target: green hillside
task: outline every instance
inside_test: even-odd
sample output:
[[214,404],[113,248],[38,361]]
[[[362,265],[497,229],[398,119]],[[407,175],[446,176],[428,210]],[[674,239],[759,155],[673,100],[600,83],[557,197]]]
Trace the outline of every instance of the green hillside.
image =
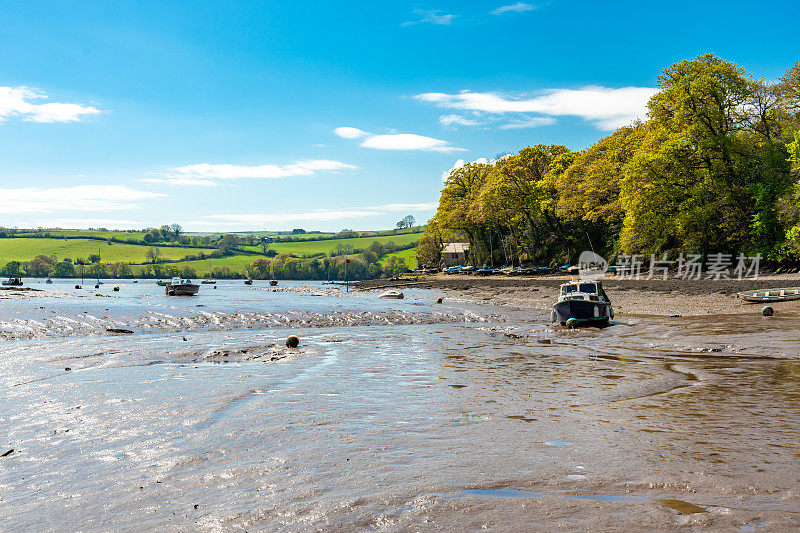
[[[80,258],[85,259],[92,254],[99,254],[103,263],[122,261],[133,263],[146,262],[146,251],[149,246],[117,243],[108,244],[102,241],[83,239],[22,238],[6,238],[0,240],[0,265],[12,260],[23,262],[29,261],[38,255],[54,256],[59,261],[68,258],[74,261]],[[169,260],[177,260],[189,255],[209,250],[187,247],[159,247],[161,258]]]

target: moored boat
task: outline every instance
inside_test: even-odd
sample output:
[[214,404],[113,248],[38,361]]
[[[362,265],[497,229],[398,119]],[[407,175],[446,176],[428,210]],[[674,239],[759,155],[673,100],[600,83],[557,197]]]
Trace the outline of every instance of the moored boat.
[[252,279],[248,279],[244,281],[244,284],[247,285],[252,285],[253,281]]
[[614,313],[610,300],[604,290],[600,281],[579,280],[561,285],[558,300],[554,305],[550,320],[570,327],[575,327],[581,325],[607,325],[610,319],[614,318]]
[[155,283],[160,286],[166,286],[170,284],[172,282],[168,281],[159,280]]
[[737,293],[737,298],[741,299],[749,303],[759,303],[796,300],[800,299],[800,287],[789,287],[787,288],[774,288],[745,291]]
[[53,283],[52,279],[48,277],[45,282],[47,284],[51,284]]
[[200,284],[210,284],[214,285],[217,283],[216,280],[204,280],[200,282],[202,283]]
[[276,286],[278,285],[278,281],[274,279],[271,279],[269,283],[270,286]]
[[17,276],[10,276],[8,280],[2,282],[3,287],[4,286],[22,286],[23,284],[21,277]]
[[178,277],[174,277],[165,288],[165,293],[169,296],[188,296],[197,294],[199,290],[200,286],[191,282],[191,280],[183,280]]

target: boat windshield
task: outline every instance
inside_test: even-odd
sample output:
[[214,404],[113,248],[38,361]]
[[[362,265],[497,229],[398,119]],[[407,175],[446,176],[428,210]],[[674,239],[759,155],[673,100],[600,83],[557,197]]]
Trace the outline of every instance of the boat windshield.
[[563,295],[572,293],[577,291],[579,286],[575,285],[569,285],[561,288],[561,294]]
[[581,284],[580,287],[580,292],[585,293],[595,294],[597,291],[596,285],[592,283],[587,283],[589,284]]

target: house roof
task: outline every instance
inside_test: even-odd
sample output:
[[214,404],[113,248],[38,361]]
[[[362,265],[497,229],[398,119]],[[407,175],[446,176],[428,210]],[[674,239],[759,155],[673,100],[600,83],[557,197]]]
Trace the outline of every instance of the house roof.
[[469,249],[470,246],[469,243],[444,243],[443,253],[466,253]]

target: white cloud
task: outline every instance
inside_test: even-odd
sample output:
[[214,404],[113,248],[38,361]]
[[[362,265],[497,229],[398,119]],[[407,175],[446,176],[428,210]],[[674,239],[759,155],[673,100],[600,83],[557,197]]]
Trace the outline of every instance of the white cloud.
[[379,216],[387,213],[396,212],[427,211],[436,210],[438,203],[402,203],[363,207],[354,207],[338,210],[331,210],[327,209],[296,213],[261,213],[239,214],[225,214],[209,215],[203,220],[186,223],[189,225],[210,227],[231,226],[242,227],[284,223],[289,222],[318,222]]
[[404,22],[401,26],[410,26],[423,23],[427,23],[437,25],[450,25],[453,19],[459,15],[445,14],[440,15],[441,10],[427,10],[415,9],[414,13],[422,17],[421,20]]
[[529,11],[534,10],[535,6],[521,2],[517,2],[516,4],[502,6],[490,12],[490,14],[495,15],[500,15],[509,12],[517,12],[517,13]]
[[443,115],[439,117],[439,123],[446,127],[458,125],[463,126],[473,126],[482,124],[478,120],[470,119],[460,115],[451,114],[449,115]]
[[93,107],[69,103],[33,103],[32,101],[40,100],[48,97],[44,93],[27,87],[0,87],[0,123],[12,117],[20,117],[26,121],[45,123],[64,122],[72,122],[81,120],[85,116],[98,115],[101,111]]
[[360,146],[367,148],[383,150],[396,150],[405,151],[409,150],[447,152],[464,151],[466,149],[450,146],[448,141],[437,139],[430,137],[414,134],[373,134],[356,128],[348,127],[338,127],[333,132],[341,137],[352,139],[366,137],[366,139],[360,143]]
[[463,151],[465,149],[449,146],[449,142],[425,136],[413,134],[387,134],[373,136],[360,143],[362,147],[385,150],[412,150],[446,152]]
[[138,207],[137,202],[141,200],[157,198],[165,196],[164,194],[136,190],[125,186],[111,185],[84,185],[80,186],[57,188],[30,188],[0,189],[0,211],[4,214],[37,213],[60,211],[103,211],[129,209]]
[[551,117],[523,117],[517,120],[513,120],[499,126],[499,129],[523,129],[551,125],[557,121]]
[[657,92],[657,88],[641,87],[625,87],[616,89],[596,86],[588,86],[578,89],[552,89],[532,98],[516,98],[494,92],[473,92],[466,90],[456,94],[438,93],[426,93],[415,96],[418,100],[433,103],[441,107],[485,112],[495,114],[518,113],[537,113],[550,116],[577,116],[593,122],[600,129],[608,130],[628,124],[639,118],[644,118],[647,110],[646,105],[649,99]]
[[488,164],[492,162],[486,158],[482,157],[469,163],[465,163],[464,159],[458,159],[451,168],[445,171],[441,176],[442,182],[446,182],[451,172],[458,169],[463,168],[467,164]]
[[163,178],[148,178],[140,180],[141,182],[157,184],[200,186],[213,186],[218,184],[218,180],[241,179],[274,179],[301,176],[310,176],[317,172],[324,171],[332,172],[356,169],[356,166],[333,160],[319,159],[321,160],[306,160],[284,165],[275,165],[271,164],[250,166],[227,164],[216,164],[202,163],[182,166],[168,170]]
[[366,132],[357,128],[351,127],[339,127],[334,129],[334,132],[337,136],[348,139],[355,139],[363,137],[370,134]]

